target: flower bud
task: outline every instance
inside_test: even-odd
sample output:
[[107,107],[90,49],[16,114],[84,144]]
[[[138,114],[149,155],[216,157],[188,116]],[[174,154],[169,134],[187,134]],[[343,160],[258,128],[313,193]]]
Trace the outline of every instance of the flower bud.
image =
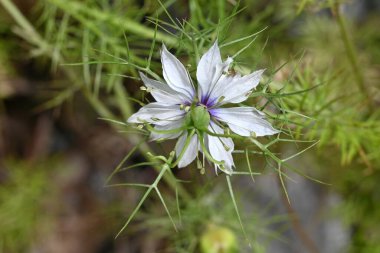
[[208,226],[208,227],[205,233],[201,236],[200,243],[202,253],[238,253],[238,243],[236,238],[234,234],[230,229],[212,224]]

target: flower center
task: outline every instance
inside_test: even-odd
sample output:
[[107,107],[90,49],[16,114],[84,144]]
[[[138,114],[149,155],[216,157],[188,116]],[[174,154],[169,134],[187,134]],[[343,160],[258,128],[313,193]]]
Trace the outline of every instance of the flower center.
[[201,98],[201,104],[208,108],[212,107],[215,104],[216,100],[209,97],[209,96],[205,96]]
[[201,130],[207,130],[210,122],[210,114],[206,106],[201,104],[202,105],[195,106],[195,107],[191,109],[190,114],[191,120],[195,128]]

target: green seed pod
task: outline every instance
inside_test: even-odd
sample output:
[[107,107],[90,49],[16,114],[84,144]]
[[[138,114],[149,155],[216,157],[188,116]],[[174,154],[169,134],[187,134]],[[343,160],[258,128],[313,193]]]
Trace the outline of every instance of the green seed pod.
[[201,236],[200,243],[201,253],[238,253],[238,243],[236,237],[230,229],[212,224],[208,226],[208,227],[205,233]]
[[210,122],[210,115],[206,108],[203,106],[196,106],[196,107],[191,109],[191,116],[192,122],[195,128],[201,130],[207,130]]

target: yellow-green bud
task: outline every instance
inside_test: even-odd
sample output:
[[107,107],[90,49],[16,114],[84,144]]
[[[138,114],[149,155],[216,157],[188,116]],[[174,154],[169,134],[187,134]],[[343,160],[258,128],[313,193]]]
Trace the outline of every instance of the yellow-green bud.
[[194,127],[200,130],[207,130],[210,122],[210,115],[206,107],[202,106],[196,106],[196,107],[191,109],[191,117]]
[[205,233],[201,236],[200,243],[201,253],[238,253],[238,243],[236,238],[233,232],[228,228],[215,225],[211,224],[208,227]]

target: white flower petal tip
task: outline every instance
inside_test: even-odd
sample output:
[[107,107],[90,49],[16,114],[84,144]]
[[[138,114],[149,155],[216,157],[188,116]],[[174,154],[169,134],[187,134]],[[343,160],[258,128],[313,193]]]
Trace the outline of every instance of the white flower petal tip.
[[230,66],[228,65],[232,64],[233,60],[233,58],[229,56],[228,56],[225,62],[226,63],[224,64]]
[[255,90],[259,83],[264,70],[258,70],[248,75],[240,77],[241,76],[235,76],[229,79],[226,79],[223,95],[225,95],[225,98],[222,104],[231,103],[239,103],[245,101],[249,96],[252,90]]
[[197,68],[197,72],[196,74],[199,85],[199,96],[201,100],[203,95],[203,97],[208,96],[212,92],[219,81],[224,72],[227,72],[231,63],[232,63],[232,58],[228,57],[224,63],[222,60],[217,40],[216,40],[213,45],[201,58],[198,64]]
[[207,93],[211,85],[212,80],[214,75],[218,75],[220,73],[215,73],[217,70],[217,66],[222,64],[222,60],[217,42],[216,40],[215,42],[211,48],[202,56],[198,64],[197,69],[197,74],[196,72],[198,82],[200,86],[200,88],[204,94]]
[[151,79],[146,76],[141,72],[139,72],[141,79],[145,85],[149,90],[151,94],[157,102],[161,102],[167,104],[180,104],[188,100],[184,95],[174,90],[168,85],[159,81],[152,79]]
[[219,165],[215,165],[215,171],[217,175],[217,171],[220,171],[230,176],[233,175],[233,170],[232,166],[231,168],[222,167]]
[[275,129],[274,129],[268,121],[266,121],[263,113],[252,107],[233,107],[229,108],[217,108],[212,111],[215,118],[216,118],[220,121],[225,122],[233,132],[239,135],[249,137],[254,133],[256,137],[271,135],[281,132]]
[[163,75],[165,80],[170,87],[172,89],[182,94],[187,98],[188,102],[192,102],[194,97],[195,91],[188,72],[181,62],[172,54],[168,51],[165,45],[163,43],[163,47],[161,53],[161,59],[163,70]]

